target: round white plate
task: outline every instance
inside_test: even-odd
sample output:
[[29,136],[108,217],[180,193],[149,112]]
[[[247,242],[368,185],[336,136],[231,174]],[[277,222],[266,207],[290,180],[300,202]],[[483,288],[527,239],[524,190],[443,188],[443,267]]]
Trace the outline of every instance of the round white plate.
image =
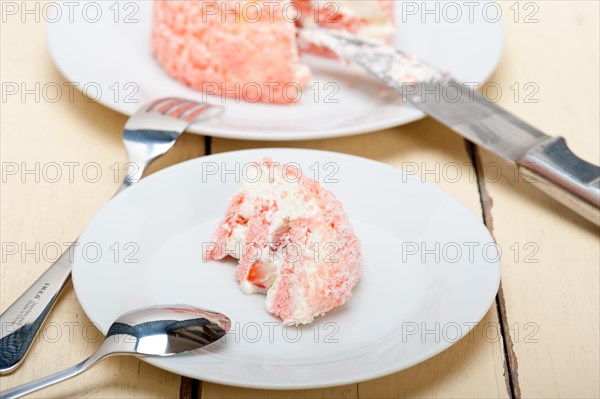
[[[174,96],[225,104],[226,110],[221,121],[215,124],[197,124],[189,128],[191,132],[231,138],[265,140],[298,140],[341,136],[368,132],[412,122],[423,117],[421,112],[403,103],[398,95],[363,73],[336,61],[307,56],[302,60],[313,69],[313,77],[310,87],[303,91],[301,99],[296,105],[277,105],[250,103],[210,96],[197,92],[170,78],[153,58],[150,43],[152,1],[131,2],[97,2],[85,9],[86,3],[79,2],[70,22],[67,5],[62,5],[62,17],[48,24],[48,40],[50,52],[58,67],[66,77],[81,89],[85,88],[88,96],[121,113],[131,115],[143,104],[160,97]],[[462,16],[454,22],[457,2],[450,8],[438,3],[438,14],[426,14],[424,3],[413,3],[405,6],[399,1],[395,3],[398,23],[395,45],[454,74],[459,80],[483,83],[490,75],[499,61],[502,50],[503,36],[502,21],[496,20],[495,7],[484,8],[485,3],[478,3],[476,7],[458,6]],[[408,6],[417,7],[416,13]],[[96,7],[101,7],[98,18]]]
[[[120,314],[138,307],[184,303],[219,311],[229,316],[233,322],[232,330],[224,340],[197,352],[169,358],[146,358],[148,362],[170,371],[202,380],[237,386],[276,389],[294,389],[330,386],[376,378],[411,366],[427,359],[447,348],[471,330],[486,313],[493,301],[499,285],[499,263],[494,241],[481,222],[458,201],[438,188],[384,164],[352,156],[322,151],[283,149],[259,149],[212,155],[182,163],[156,173],[116,197],[95,217],[81,237],[74,261],[73,278],[76,293],[86,313],[104,332]],[[285,327],[265,310],[265,296],[243,294],[234,277],[235,262],[203,262],[203,245],[209,242],[241,178],[254,178],[244,166],[268,156],[282,164],[294,162],[309,176],[314,176],[341,200],[362,243],[363,274],[349,302],[302,328]]]

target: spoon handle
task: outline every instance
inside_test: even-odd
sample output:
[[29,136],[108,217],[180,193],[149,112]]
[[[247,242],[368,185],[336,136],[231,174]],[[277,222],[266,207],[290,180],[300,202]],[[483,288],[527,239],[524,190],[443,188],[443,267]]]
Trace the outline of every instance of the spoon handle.
[[0,399],[11,399],[18,398],[41,389],[76,376],[85,371],[98,362],[99,357],[95,355],[74,366],[67,369],[45,377],[2,392],[0,395]]
[[[66,283],[70,278],[75,248],[79,245],[76,240],[23,294],[0,315],[0,375],[11,373],[19,366],[26,356],[45,320],[56,302]],[[132,184],[132,180],[125,180],[114,195],[118,194]],[[147,166],[140,164],[137,169],[143,173]]]

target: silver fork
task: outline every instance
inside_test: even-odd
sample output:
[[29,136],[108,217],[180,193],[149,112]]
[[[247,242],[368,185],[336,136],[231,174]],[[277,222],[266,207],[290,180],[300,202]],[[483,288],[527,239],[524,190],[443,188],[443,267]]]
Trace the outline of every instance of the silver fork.
[[[128,120],[124,129],[123,139],[128,155],[128,172],[117,192],[116,195],[139,180],[148,166],[156,159],[168,152],[188,126],[193,122],[209,117],[217,116],[223,111],[222,107],[176,98],[163,98],[143,107]],[[0,316],[1,333],[0,338],[0,375],[14,371],[23,361],[43,323],[56,301],[71,273],[73,252],[76,244],[75,242]]]

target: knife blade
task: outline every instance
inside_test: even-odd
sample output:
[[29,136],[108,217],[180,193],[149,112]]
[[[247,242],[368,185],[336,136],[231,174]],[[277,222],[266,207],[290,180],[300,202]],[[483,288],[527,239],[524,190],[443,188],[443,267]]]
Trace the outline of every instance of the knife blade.
[[341,59],[358,66],[400,93],[404,100],[458,133],[470,141],[496,154],[508,162],[518,165],[520,172],[526,175],[537,187],[595,224],[600,226],[600,168],[581,159],[569,150],[564,139],[547,135],[479,94],[473,86],[460,82],[441,70],[402,51],[378,42],[363,39],[342,31],[319,28],[299,30],[299,45],[310,44],[326,48],[338,55]]

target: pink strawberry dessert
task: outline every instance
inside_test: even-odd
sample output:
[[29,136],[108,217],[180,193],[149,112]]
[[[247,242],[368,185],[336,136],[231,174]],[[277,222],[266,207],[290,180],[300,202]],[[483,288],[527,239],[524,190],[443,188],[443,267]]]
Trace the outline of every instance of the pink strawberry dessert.
[[213,237],[212,242],[204,254],[206,260],[218,260],[230,256],[239,259],[235,275],[245,293],[266,293],[266,309],[287,323],[304,324],[312,322],[314,318],[344,303],[350,298],[361,273],[360,258],[360,244],[340,203],[333,194],[308,177],[304,177],[298,168],[287,165],[281,165],[266,159],[255,165],[257,178],[247,179],[241,183]]
[[[304,0],[294,0],[303,11],[296,24],[303,28],[314,28],[319,27],[342,30],[368,39],[381,41],[391,45],[395,29],[394,5],[392,0],[348,0],[326,1]],[[330,57],[336,57],[333,53],[326,49],[312,45],[300,48],[302,51]]]
[[287,21],[282,10],[283,2],[268,0],[249,1],[245,0],[185,0],[179,1],[155,0],[152,34],[152,48],[156,59],[169,75],[191,87],[209,94],[217,94],[255,102],[291,103],[298,101],[298,92],[308,84],[310,72],[306,66],[300,65],[294,24]]
[[[220,95],[252,102],[265,102],[286,104],[298,102],[310,79],[310,69],[301,63],[296,38],[296,27],[310,27],[319,26],[335,29],[343,29],[369,38],[390,41],[393,34],[393,0],[331,0],[320,2],[309,0],[155,0],[154,5],[152,31],[152,50],[157,61],[170,76],[191,87],[211,95]],[[313,46],[302,50],[318,54],[332,56],[326,50]]]

